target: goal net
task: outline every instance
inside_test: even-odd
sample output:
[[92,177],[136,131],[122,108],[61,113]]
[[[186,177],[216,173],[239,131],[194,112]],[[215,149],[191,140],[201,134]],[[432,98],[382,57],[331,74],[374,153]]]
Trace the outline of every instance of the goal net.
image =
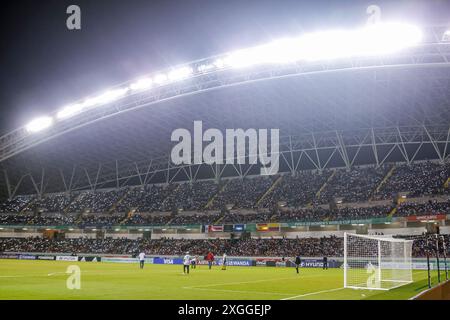
[[412,245],[413,241],[407,240],[354,234],[344,233],[344,288],[383,290],[389,290],[412,282]]

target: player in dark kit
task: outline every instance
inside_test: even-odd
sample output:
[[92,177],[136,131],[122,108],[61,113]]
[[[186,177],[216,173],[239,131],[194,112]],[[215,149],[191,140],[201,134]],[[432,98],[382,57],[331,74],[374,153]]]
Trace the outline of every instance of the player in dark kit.
[[296,256],[295,260],[296,270],[297,274],[299,274],[299,269],[301,262],[300,256]]
[[328,263],[326,255],[324,258],[323,256],[323,270],[328,269]]

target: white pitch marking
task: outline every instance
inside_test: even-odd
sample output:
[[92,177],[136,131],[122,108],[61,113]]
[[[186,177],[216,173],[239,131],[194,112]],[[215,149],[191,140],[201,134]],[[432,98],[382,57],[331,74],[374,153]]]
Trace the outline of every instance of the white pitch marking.
[[193,289],[196,288],[205,288],[217,286],[233,285],[242,284],[254,283],[265,282],[275,281],[282,280],[287,280],[298,279],[298,277],[291,277],[287,278],[280,278],[266,279],[249,281],[241,282],[232,282],[216,284],[205,285],[197,286],[188,287]]
[[189,287],[181,287],[184,289],[189,289],[209,291],[228,292],[236,293],[255,294],[275,295],[285,295],[283,296],[289,295],[293,295],[290,293],[277,293],[269,292],[249,291],[236,290],[218,289],[205,288]]
[[343,287],[339,287],[341,288],[337,288],[326,290],[325,290],[314,292],[298,295],[286,298],[280,299],[283,300],[288,300],[297,298],[302,297],[319,294],[324,293],[332,292],[337,291],[344,289]]

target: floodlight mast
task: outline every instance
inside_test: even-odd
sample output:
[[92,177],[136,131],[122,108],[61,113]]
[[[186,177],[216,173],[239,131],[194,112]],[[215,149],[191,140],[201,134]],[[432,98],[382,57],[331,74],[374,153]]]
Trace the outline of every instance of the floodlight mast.
[[[343,68],[339,63],[342,56],[346,52],[341,49],[329,56],[320,55],[321,60],[307,59],[320,49],[329,48],[330,43],[318,41],[318,39],[329,39],[325,35],[336,34],[336,32],[322,33],[316,38],[308,34],[299,38],[282,39],[266,45],[245,49],[239,55],[235,52],[212,57],[177,66],[168,71],[160,71],[151,76],[122,84],[100,95],[81,100],[60,110],[50,117],[52,120],[49,125],[40,127],[38,132],[27,130],[25,126],[0,137],[0,162],[51,138],[114,115],[144,107],[165,100],[206,91],[263,80],[324,72],[331,72],[360,69],[418,66],[450,66],[446,46],[435,50],[442,42],[420,42],[420,32],[413,26],[402,25],[398,30],[410,30],[410,35],[400,42],[401,32],[393,32],[386,42],[382,42],[382,35],[387,34],[381,25],[378,33],[368,33],[374,35],[375,43],[387,45],[392,44],[396,51],[400,50],[396,41],[405,45],[408,51],[403,52],[401,57],[409,60],[400,64],[385,58],[387,54],[395,53],[384,49],[371,54],[372,65],[367,63],[368,48],[374,48],[371,41],[363,41],[360,45],[351,46],[357,54],[350,54],[348,67]],[[337,32],[342,39],[360,39],[365,32],[360,31]],[[432,27],[424,30],[434,35],[426,38],[435,41],[443,36],[443,27]],[[249,64],[248,51],[253,53],[256,64]],[[286,48],[293,48],[292,54],[286,54]],[[163,87],[165,91],[163,99],[160,91]],[[427,50],[414,51],[416,47]],[[364,61],[364,67],[360,67],[360,61]],[[305,71],[304,66],[308,66],[309,71]],[[231,69],[236,70],[231,73],[226,71]],[[260,73],[264,70],[265,74]]]

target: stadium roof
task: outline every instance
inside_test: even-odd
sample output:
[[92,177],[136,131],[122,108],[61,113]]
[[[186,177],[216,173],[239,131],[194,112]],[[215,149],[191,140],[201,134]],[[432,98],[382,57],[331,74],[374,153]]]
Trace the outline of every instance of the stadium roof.
[[[57,121],[42,131],[32,132],[26,127],[20,128],[0,138],[0,159],[4,172],[2,183],[7,196],[23,193],[36,193],[118,186],[122,185],[216,177],[223,175],[244,175],[254,172],[252,167],[178,166],[171,165],[168,155],[173,145],[170,139],[171,132],[179,127],[192,131],[194,120],[202,120],[204,128],[279,128],[281,138],[282,170],[321,169],[328,167],[374,164],[380,165],[387,161],[412,161],[422,159],[437,159],[444,161],[450,151],[447,147],[450,130],[450,43],[446,37],[447,26],[436,26],[423,29],[423,40],[419,45],[391,54],[310,61],[297,61],[280,64],[262,64],[240,68],[205,69],[191,76],[181,75],[181,81],[167,82],[148,91],[142,90],[84,112],[69,114],[70,118]],[[211,57],[180,66],[180,70],[212,65],[222,57]]]

